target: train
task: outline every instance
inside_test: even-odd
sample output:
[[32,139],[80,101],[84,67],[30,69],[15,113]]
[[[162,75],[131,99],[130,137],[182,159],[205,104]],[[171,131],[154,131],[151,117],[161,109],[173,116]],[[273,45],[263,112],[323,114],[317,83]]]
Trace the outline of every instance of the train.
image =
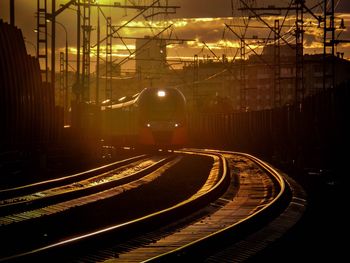
[[125,97],[120,98],[117,103],[111,103],[107,100],[106,105],[101,105],[101,135],[103,140],[114,146],[131,147],[146,150],[173,150],[181,148],[186,144],[188,139],[187,114],[187,105],[185,97],[181,91],[173,87],[157,88],[145,88],[140,92],[129,98]]

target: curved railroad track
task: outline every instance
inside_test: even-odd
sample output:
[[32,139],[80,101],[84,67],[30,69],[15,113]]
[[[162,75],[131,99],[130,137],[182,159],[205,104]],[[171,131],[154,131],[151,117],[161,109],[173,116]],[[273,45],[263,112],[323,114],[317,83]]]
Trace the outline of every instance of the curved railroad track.
[[[144,177],[138,177],[119,185],[116,178],[124,178],[123,173],[129,174],[128,170],[145,161],[144,157],[123,166],[113,177],[108,172],[85,179],[86,185],[110,179],[111,188],[96,190],[92,193],[87,190],[77,190],[78,194],[71,199],[66,196],[55,203],[55,196],[47,199],[34,197],[9,198],[0,202],[5,207],[21,207],[21,202],[28,203],[27,207],[36,206],[34,200],[52,200],[48,207],[56,206],[62,210],[62,204],[69,202],[74,203],[78,200],[108,192],[114,192],[107,198],[120,207],[128,208],[127,203],[135,204],[130,210],[144,210],[144,213],[130,212],[133,216],[127,217],[121,216],[121,221],[108,220],[99,224],[99,229],[88,227],[80,232],[65,234],[51,239],[40,236],[36,245],[28,246],[23,241],[21,246],[17,246],[18,237],[9,242],[7,252],[1,256],[1,261],[47,260],[61,262],[95,262],[99,261],[118,262],[174,262],[182,258],[189,260],[214,260],[231,247],[264,228],[267,223],[277,219],[290,208],[291,204],[297,202],[301,210],[295,215],[290,215],[289,223],[283,228],[287,229],[297,221],[306,206],[302,190],[296,191],[297,186],[267,164],[256,158],[247,154],[209,150],[187,149],[166,157],[152,161],[159,165],[151,171],[145,172]],[[73,221],[77,213],[86,215],[92,211],[101,211],[95,203],[101,203],[98,197],[91,201],[92,206],[81,205],[87,209],[82,210],[73,205],[75,213],[60,212],[63,216],[46,216],[55,222],[51,226],[58,226],[58,222],[68,222],[63,219],[69,216]],[[45,190],[46,195],[60,193],[64,188],[69,192],[75,192],[74,182],[70,187],[63,186]],[[27,231],[31,224],[11,223],[31,236],[38,231]],[[0,227],[0,233],[10,239],[13,229],[5,224]],[[253,255],[269,243],[263,237],[264,245],[254,248],[250,254]],[[271,234],[274,238],[267,238],[272,241],[285,233],[281,230]],[[185,173],[183,182],[175,183],[179,173]],[[154,208],[136,209],[136,205],[148,207],[151,201]],[[155,193],[160,195],[156,198],[150,199],[145,198]],[[186,189],[186,182],[197,187]],[[139,202],[132,202],[132,196],[140,198]],[[107,201],[106,209],[111,208],[111,201]],[[190,181],[197,177],[202,177],[194,183]],[[0,217],[0,222],[4,222],[6,215]],[[233,255],[239,256],[239,252],[229,252]],[[22,217],[25,212],[19,212],[18,217]],[[163,185],[167,185],[166,190],[162,192]],[[147,183],[139,183],[146,178]],[[167,196],[167,192],[174,192]],[[123,211],[127,215],[130,211]]]

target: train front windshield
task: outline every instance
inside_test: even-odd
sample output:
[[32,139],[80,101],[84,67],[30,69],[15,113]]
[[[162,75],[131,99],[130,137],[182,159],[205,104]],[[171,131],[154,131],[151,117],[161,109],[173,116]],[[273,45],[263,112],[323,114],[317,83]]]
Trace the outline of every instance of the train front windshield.
[[143,117],[143,121],[169,121],[171,120],[180,121],[185,118],[185,101],[182,95],[175,90],[168,89],[166,90],[148,91],[142,98],[140,101],[139,108],[140,112]]

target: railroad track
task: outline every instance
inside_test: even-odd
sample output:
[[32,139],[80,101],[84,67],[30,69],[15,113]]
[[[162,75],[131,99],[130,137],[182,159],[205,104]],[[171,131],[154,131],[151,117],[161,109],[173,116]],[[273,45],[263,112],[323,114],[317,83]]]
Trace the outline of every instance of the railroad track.
[[[58,180],[53,180],[2,191],[8,195],[10,192],[13,197],[4,199],[0,201],[0,234],[2,239],[6,240],[6,244],[2,244],[2,254],[18,253],[32,247],[41,246],[48,243],[52,243],[54,239],[60,238],[59,234],[52,234],[54,226],[66,221],[70,218],[74,219],[75,214],[81,212],[85,212],[95,205],[104,203],[133,189],[149,183],[156,179],[162,172],[175,164],[182,158],[178,156],[171,155],[167,156],[140,156],[106,166],[83,173],[71,176]],[[23,191],[29,193],[31,188],[35,191],[22,196]],[[37,192],[38,187],[46,189]],[[41,225],[46,226],[41,230]],[[62,186],[56,186],[58,182]],[[15,196],[17,192],[20,196]]]
[[[38,260],[44,259],[52,261],[66,261],[95,262],[99,261],[122,262],[128,261],[133,262],[168,262],[177,261],[181,258],[199,261],[208,259],[223,251],[232,245],[237,243],[261,228],[268,222],[275,220],[297,199],[301,209],[298,215],[302,214],[304,203],[301,189],[298,197],[292,197],[295,193],[293,186],[277,172],[273,168],[252,156],[239,153],[223,152],[189,149],[177,153],[181,156],[198,156],[213,160],[205,179],[199,188],[187,197],[175,198],[176,202],[162,208],[158,206],[155,211],[132,218],[121,223],[111,224],[104,228],[79,234],[72,238],[67,237],[57,242],[42,242],[35,248],[13,251],[12,255],[6,255],[2,257],[2,261]],[[172,161],[167,163],[169,167],[160,166],[160,175],[180,160],[172,157]],[[193,162],[192,158],[181,168],[183,172]],[[283,234],[281,230],[272,234],[276,237]],[[258,250],[255,245],[252,255]],[[187,173],[187,177],[196,175]],[[296,222],[299,217],[294,215]],[[286,229],[291,225],[287,224]]]
[[[0,200],[0,216],[4,214],[8,214],[21,211],[27,211],[38,207],[42,207],[87,195],[103,191],[138,179],[151,170],[163,164],[168,159],[161,156],[157,156],[152,158],[144,156],[138,156],[122,162],[117,162],[111,165],[90,171],[54,180],[47,181],[6,190],[7,193],[11,192],[12,197]],[[21,221],[19,220],[11,220],[7,221],[5,216],[0,219],[0,226]],[[39,186],[47,189],[38,190]],[[27,194],[22,192],[32,192]],[[59,182],[60,186],[54,186],[58,184]]]

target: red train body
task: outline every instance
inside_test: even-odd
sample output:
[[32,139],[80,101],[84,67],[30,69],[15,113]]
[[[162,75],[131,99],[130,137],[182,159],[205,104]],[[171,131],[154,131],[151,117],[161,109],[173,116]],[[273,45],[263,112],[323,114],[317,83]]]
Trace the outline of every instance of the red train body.
[[102,106],[101,116],[102,126],[102,138],[117,146],[128,146],[145,148],[150,149],[173,149],[180,148],[186,144],[187,140],[187,119],[186,102],[185,98],[181,92],[174,88],[146,88],[136,96],[130,100],[120,103],[106,106]]

